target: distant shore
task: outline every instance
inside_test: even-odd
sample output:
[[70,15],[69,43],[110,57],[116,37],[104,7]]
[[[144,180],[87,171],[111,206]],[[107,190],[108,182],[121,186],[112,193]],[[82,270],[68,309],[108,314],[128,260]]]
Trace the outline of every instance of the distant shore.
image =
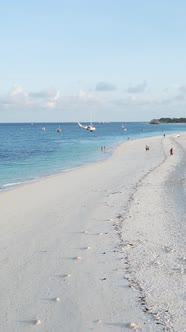
[[164,124],[169,123],[186,123],[186,118],[180,117],[181,118],[176,117],[178,118],[166,118],[154,119],[150,121],[150,124],[155,124],[166,123]]
[[[0,320],[2,331],[43,331],[86,332],[90,330],[106,332],[110,330],[120,331],[141,330],[145,332],[156,332],[168,330],[179,332],[184,331],[185,325],[184,307],[185,295],[183,287],[185,278],[185,241],[184,237],[185,223],[184,207],[178,211],[177,206],[182,203],[184,193],[186,132],[179,135],[171,135],[145,138],[128,141],[118,147],[111,157],[104,161],[99,162],[53,176],[4,192],[0,196],[0,209],[1,245],[0,257],[2,264],[2,271],[0,279],[2,286],[0,304],[1,316]],[[173,156],[168,155],[171,147],[174,152]],[[145,145],[149,145],[149,151],[145,150]],[[179,196],[180,189],[183,194]]]

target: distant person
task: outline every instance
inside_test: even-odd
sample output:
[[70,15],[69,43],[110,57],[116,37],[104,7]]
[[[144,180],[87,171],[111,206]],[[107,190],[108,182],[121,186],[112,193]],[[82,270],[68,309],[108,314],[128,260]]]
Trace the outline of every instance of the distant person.
[[165,139],[165,132],[163,135]]
[[173,155],[173,148],[171,148],[170,151],[170,155]]
[[149,146],[147,144],[145,147],[146,152],[147,151],[149,151]]

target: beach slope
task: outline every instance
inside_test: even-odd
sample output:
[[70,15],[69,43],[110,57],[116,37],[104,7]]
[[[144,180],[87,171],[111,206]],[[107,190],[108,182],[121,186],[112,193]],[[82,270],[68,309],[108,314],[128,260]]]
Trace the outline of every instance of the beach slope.
[[[183,234],[185,229],[183,201],[185,193],[185,157],[186,135],[181,133],[181,137],[156,137],[126,142],[118,148],[108,160],[90,165],[5,192],[0,194],[0,216],[1,238],[0,249],[1,271],[0,322],[2,331],[62,331],[66,332],[109,331],[128,331],[133,330],[149,332],[164,331],[184,331],[184,306],[186,298],[183,287],[185,280],[185,259],[184,255],[185,245]],[[172,146],[175,155],[169,157],[169,150]],[[147,143],[150,147],[149,151],[144,150]]]

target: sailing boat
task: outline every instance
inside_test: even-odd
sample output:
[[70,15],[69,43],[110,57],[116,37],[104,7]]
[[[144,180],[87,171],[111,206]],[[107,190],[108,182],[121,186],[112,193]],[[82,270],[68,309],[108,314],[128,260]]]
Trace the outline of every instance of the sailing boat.
[[92,123],[89,125],[82,125],[79,121],[78,123],[79,127],[83,129],[88,130],[89,132],[93,132],[97,129],[92,125]]
[[56,131],[59,133],[63,130],[60,128],[60,124]]
[[127,129],[124,124],[123,122],[122,125],[122,129],[125,131],[127,131]]

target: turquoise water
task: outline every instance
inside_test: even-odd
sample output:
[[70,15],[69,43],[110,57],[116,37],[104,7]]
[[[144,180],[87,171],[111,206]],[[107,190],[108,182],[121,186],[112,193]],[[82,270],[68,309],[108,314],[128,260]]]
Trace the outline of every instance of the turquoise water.
[[[127,130],[123,130],[122,123],[113,122],[115,123],[95,123],[96,131],[91,133],[78,127],[77,123],[61,123],[62,132],[58,134],[56,130],[59,125],[54,123],[14,124],[0,124],[0,190],[4,190],[22,182],[34,180],[44,176],[47,176],[89,163],[106,158],[118,144],[127,140],[151,136],[155,136],[164,134],[177,133],[186,130],[186,124],[167,124],[151,125],[145,122],[131,123],[125,123],[124,125]],[[101,153],[101,146],[106,146],[106,153]],[[43,126],[47,129],[44,131],[40,130]]]

